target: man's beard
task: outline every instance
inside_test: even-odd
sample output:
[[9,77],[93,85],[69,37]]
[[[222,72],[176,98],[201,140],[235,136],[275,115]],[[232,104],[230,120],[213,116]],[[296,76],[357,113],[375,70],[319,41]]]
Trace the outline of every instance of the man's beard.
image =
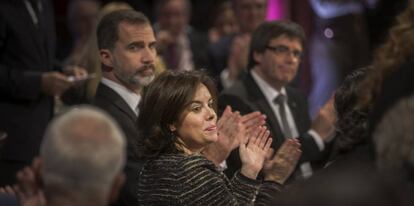
[[[146,65],[142,67],[136,72],[131,75],[131,74],[123,72],[119,70],[116,70],[115,73],[118,78],[123,82],[131,86],[136,87],[141,87],[146,86],[152,82],[155,77],[155,69],[154,65]],[[147,76],[143,76],[141,72],[147,69],[152,69],[153,73],[153,74]]]
[[139,76],[139,78],[137,75],[137,77],[139,80],[139,84],[142,86],[146,86],[148,85],[154,80],[155,76],[153,73],[152,75],[143,77]]

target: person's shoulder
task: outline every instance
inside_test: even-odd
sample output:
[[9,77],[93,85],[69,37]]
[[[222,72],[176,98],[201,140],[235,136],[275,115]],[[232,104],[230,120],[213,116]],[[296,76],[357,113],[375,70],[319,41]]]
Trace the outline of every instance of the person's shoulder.
[[285,87],[286,91],[289,96],[289,94],[293,95],[291,94],[298,96],[306,96],[303,91],[298,88],[291,86],[289,86],[289,85]]
[[241,80],[237,80],[228,88],[222,91],[221,95],[228,95],[243,96],[247,96],[247,89],[245,83]]

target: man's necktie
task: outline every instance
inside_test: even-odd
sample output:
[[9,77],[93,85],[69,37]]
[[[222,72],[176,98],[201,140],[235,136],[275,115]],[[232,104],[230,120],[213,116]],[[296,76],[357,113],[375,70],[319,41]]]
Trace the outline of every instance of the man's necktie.
[[287,119],[286,110],[285,108],[286,96],[282,94],[280,94],[272,101],[279,106],[278,108],[281,121],[281,128],[285,138],[291,138],[293,137]]

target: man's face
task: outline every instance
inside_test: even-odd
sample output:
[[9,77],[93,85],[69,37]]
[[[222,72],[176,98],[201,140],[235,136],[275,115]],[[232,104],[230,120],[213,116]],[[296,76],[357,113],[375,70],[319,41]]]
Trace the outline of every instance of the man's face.
[[292,81],[296,74],[300,63],[303,50],[300,39],[294,38],[290,38],[284,35],[276,38],[271,39],[266,50],[262,53],[254,52],[254,58],[257,63],[255,70],[263,79],[271,85],[279,89],[287,84]]
[[185,0],[171,0],[161,6],[159,13],[157,17],[158,24],[159,24],[161,29],[169,31],[173,36],[177,36],[183,31],[189,20],[189,15],[187,10],[186,9]]
[[[114,68],[111,72],[111,79],[123,85],[132,90],[136,90],[149,84],[153,80],[155,67],[154,62],[156,55],[156,42],[153,30],[149,24],[130,24],[125,22],[121,22],[118,27],[118,39],[116,42],[112,51],[105,49],[101,51],[101,59],[106,66]],[[103,57],[106,55],[107,58]]]
[[267,9],[267,0],[237,0],[235,5],[234,5],[236,17],[239,23],[241,32],[247,33],[251,33],[252,32],[264,21],[265,21]]

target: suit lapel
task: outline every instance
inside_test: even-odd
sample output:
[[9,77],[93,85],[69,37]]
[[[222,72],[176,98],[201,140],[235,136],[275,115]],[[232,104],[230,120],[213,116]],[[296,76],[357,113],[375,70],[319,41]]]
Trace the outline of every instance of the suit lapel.
[[290,109],[296,125],[297,126],[299,122],[298,123],[299,115],[298,106],[296,100],[292,94],[289,89],[286,88],[287,96],[288,96],[288,100],[287,102]]
[[137,118],[137,117],[134,112],[124,100],[120,95],[113,90],[107,86],[101,83],[100,82],[98,88],[97,93],[97,97],[98,95],[102,98],[106,99],[108,103],[112,104],[116,107],[121,111],[125,113],[129,118],[135,122]]
[[[31,17],[24,1],[20,1],[15,2],[21,4],[18,8],[22,8],[23,12],[19,12],[13,15],[16,15],[16,18],[20,18],[19,15],[23,15],[22,16],[25,20],[25,24],[20,26],[20,28],[25,28],[23,29],[27,32],[25,33],[32,38],[35,45],[35,47],[37,47],[36,51],[38,51],[38,59],[46,57],[45,52],[46,54],[45,42],[45,38],[44,33],[40,31],[34,23]],[[46,59],[42,59],[42,61],[49,61]]]
[[[284,139],[284,137],[281,129],[278,122],[277,118],[268,102],[267,102],[266,98],[252,77],[250,73],[248,73],[244,79],[244,83],[248,92],[249,99],[257,108],[259,110],[267,116],[266,123],[267,121],[272,138],[275,138],[279,140]],[[273,146],[276,145],[280,145],[282,141],[273,141]]]
[[286,86],[286,90],[288,98],[288,105],[291,111],[299,134],[306,132],[309,129],[310,125],[310,121],[308,113],[307,108],[306,99],[301,99],[301,94],[291,88],[287,87]]

